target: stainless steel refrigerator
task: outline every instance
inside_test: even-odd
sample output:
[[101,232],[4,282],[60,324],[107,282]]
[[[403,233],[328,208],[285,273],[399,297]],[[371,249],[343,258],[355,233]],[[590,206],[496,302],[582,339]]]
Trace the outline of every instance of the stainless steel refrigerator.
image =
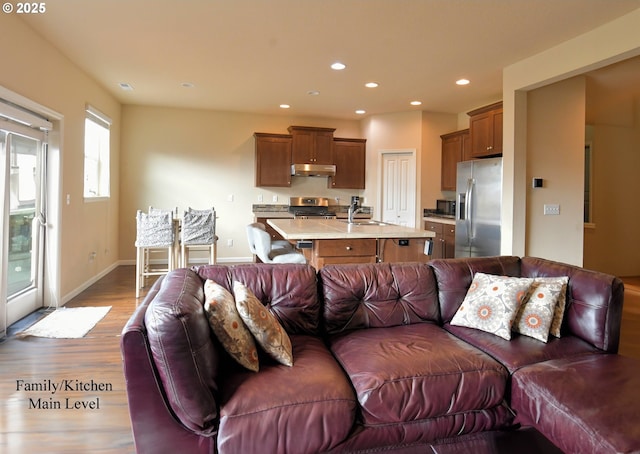
[[455,241],[455,257],[476,257],[500,255],[501,231],[502,165],[502,157],[459,162],[457,168],[456,222]]

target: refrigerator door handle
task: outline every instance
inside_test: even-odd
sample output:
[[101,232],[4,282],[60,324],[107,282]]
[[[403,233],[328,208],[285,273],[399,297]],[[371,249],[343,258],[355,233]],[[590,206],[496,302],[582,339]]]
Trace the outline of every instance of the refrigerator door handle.
[[457,193],[456,208],[456,221],[460,220],[461,221],[465,220],[466,218],[466,193],[460,193]]
[[473,222],[473,215],[472,211],[475,180],[471,178],[467,180],[466,202],[465,211],[466,220],[468,227],[467,231],[469,243],[474,239],[475,235],[473,229],[474,229]]

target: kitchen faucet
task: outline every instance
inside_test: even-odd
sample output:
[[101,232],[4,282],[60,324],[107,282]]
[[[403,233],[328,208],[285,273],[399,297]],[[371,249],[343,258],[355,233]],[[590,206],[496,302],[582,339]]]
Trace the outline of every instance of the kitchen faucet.
[[350,224],[354,222],[354,216],[359,213],[364,211],[365,210],[361,207],[357,208],[357,204],[353,203],[349,206],[348,215],[348,223],[350,223]]

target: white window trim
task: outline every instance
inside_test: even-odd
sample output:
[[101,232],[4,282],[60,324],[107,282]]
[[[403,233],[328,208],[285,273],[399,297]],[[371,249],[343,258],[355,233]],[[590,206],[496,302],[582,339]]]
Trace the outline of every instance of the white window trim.
[[[84,182],[83,185],[83,197],[85,202],[96,202],[108,200],[110,199],[110,194],[111,154],[111,137],[110,133],[111,129],[112,119],[101,111],[86,103],[85,110],[85,121],[89,120],[103,127],[109,131],[109,150],[107,164],[109,166],[107,178],[108,180],[107,184],[108,184],[107,194],[103,194],[101,193],[95,196],[88,195],[85,193]],[[85,151],[85,166],[86,164],[86,149]],[[85,127],[85,135],[86,133],[86,125]]]

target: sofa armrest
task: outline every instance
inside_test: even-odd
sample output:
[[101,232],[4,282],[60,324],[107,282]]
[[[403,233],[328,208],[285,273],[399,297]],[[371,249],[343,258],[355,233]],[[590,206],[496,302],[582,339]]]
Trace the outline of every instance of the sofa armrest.
[[620,333],[624,295],[624,285],[620,279],[611,275],[586,269],[576,266],[534,257],[523,257],[521,261],[521,276],[526,277],[548,277],[569,276],[567,302],[564,319],[562,334],[572,334],[588,342],[597,348],[609,353],[617,353],[619,344]]
[[215,437],[204,438],[185,429],[177,420],[170,410],[153,362],[144,321],[147,308],[161,287],[162,276],[154,284],[143,301],[135,311],[124,327],[120,342],[128,404],[135,445],[137,453],[176,452],[210,453],[215,452]]

